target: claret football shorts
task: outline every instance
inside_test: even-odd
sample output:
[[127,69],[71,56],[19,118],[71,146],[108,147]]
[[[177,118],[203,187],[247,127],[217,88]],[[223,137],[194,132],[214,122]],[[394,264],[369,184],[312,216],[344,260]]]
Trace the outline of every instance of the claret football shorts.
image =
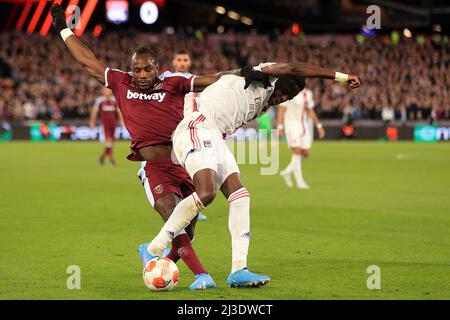
[[138,173],[138,175],[143,185],[148,199],[152,207],[162,197],[168,194],[173,193],[182,199],[192,194],[195,190],[193,183],[185,169],[179,164],[171,158],[163,158],[165,159],[151,160],[142,162],[142,166]]

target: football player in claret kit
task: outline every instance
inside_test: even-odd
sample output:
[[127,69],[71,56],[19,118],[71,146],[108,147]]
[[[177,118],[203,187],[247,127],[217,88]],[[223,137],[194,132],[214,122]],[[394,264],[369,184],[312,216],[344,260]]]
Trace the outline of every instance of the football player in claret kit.
[[102,95],[96,99],[93,107],[91,111],[89,126],[92,130],[94,128],[97,117],[100,116],[100,120],[102,125],[102,129],[104,133],[104,140],[105,148],[99,159],[99,163],[103,166],[105,157],[108,157],[112,165],[116,167],[116,162],[113,153],[113,148],[115,139],[114,135],[118,123],[123,127],[123,120],[111,90],[103,86],[102,91]]
[[244,90],[244,79],[231,75],[224,76],[204,90],[198,100],[200,112],[194,112],[178,125],[173,137],[174,152],[193,180],[196,192],[180,202],[159,233],[148,246],[148,251],[151,257],[159,257],[171,242],[171,237],[187,226],[197,213],[213,202],[216,194],[217,184],[229,203],[229,230],[231,234],[232,254],[231,272],[226,283],[231,287],[252,287],[264,285],[270,281],[269,277],[253,273],[246,267],[250,236],[250,194],[242,184],[236,160],[224,141],[223,136],[233,132],[242,125],[254,119],[268,110],[270,106],[274,106],[294,98],[305,86],[305,78],[316,78],[331,79],[348,84],[352,88],[358,88],[360,84],[357,76],[344,74],[305,63],[268,63],[259,65],[256,69],[267,75],[271,85],[267,88],[259,83],[253,83]]
[[[127,158],[132,161],[148,161],[150,169],[148,179],[154,202],[154,208],[161,216],[164,221],[168,219],[179,201],[191,195],[194,191],[194,187],[186,171],[178,164],[172,160],[172,133],[183,118],[183,113],[185,94],[194,91],[200,91],[216,81],[222,76],[228,74],[241,75],[241,70],[232,70],[210,75],[194,77],[188,74],[164,74],[158,77],[159,69],[158,59],[150,48],[142,47],[133,52],[131,59],[131,72],[126,72],[108,67],[94,56],[93,52],[75,36],[66,24],[66,18],[63,10],[59,4],[52,4],[51,11],[54,27],[58,31],[74,59],[82,65],[87,72],[101,84],[111,89],[121,112],[125,125],[131,137],[131,153]],[[215,284],[212,278],[205,270],[192,247],[191,242],[194,236],[195,216],[186,225],[175,234],[171,234],[172,247],[167,257],[176,262],[181,258],[195,275],[195,280],[189,289],[201,289],[214,288]],[[265,80],[265,74],[246,68],[246,86],[250,85],[249,81],[258,81]],[[147,250],[148,244],[143,244],[138,248],[145,269],[151,257]],[[263,84],[268,85],[267,80]]]
[[[184,50],[180,50],[174,53],[172,63],[175,73],[181,73],[185,75],[188,74],[192,63],[190,55],[188,51]],[[150,162],[142,161],[141,166],[137,174],[144,188],[147,198],[149,202],[152,207],[154,206],[154,199],[149,182],[148,177],[151,171]],[[191,113],[197,110],[196,98],[199,94],[195,92],[190,92],[185,95],[184,102],[184,117]],[[204,221],[208,218],[200,212],[197,217],[199,221]],[[167,72],[162,75],[172,74],[169,72]]]
[[285,102],[279,106],[278,117],[278,126],[280,138],[285,130],[288,147],[291,149],[291,160],[287,167],[279,173],[289,188],[294,187],[290,176],[293,175],[298,189],[310,189],[310,187],[304,180],[302,172],[302,163],[309,155],[310,150],[312,146],[314,134],[314,130],[313,123],[316,127],[319,135],[319,139],[323,139],[325,135],[325,131],[317,115],[314,110],[314,103],[313,94],[310,89],[306,88],[291,100]]

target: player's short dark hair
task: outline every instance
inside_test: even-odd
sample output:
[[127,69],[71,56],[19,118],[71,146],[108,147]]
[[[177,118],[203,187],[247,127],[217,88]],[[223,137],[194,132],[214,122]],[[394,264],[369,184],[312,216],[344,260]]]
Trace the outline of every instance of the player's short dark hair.
[[294,98],[297,94],[305,88],[305,79],[301,77],[295,76],[291,76],[287,77],[280,77],[277,81],[275,85],[275,90],[281,90],[283,93],[288,95],[288,100],[290,100]]
[[182,55],[187,54],[185,55],[191,56],[191,54],[188,50],[184,49],[183,49],[176,51],[174,54],[174,56],[178,55]]
[[134,51],[132,56],[136,55],[140,55],[147,54],[151,56],[156,63],[157,64],[159,64],[159,60],[157,55],[155,51],[149,47],[143,46],[145,47],[141,47],[135,50]]
[[300,90],[301,91],[305,88],[306,84],[305,78],[298,76],[292,76],[291,79],[293,79],[295,83],[296,83]]

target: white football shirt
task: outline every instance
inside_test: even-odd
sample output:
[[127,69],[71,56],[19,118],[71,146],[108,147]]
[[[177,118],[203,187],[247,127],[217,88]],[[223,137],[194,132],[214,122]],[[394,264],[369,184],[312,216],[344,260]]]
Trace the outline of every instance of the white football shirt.
[[[204,90],[198,99],[198,105],[200,110],[205,116],[207,122],[212,123],[224,134],[231,134],[238,128],[261,115],[268,109],[268,101],[273,93],[277,78],[271,77],[269,79],[272,86],[265,89],[261,83],[253,82],[248,88],[244,90],[245,78],[233,75],[225,75]],[[258,65],[255,69],[260,69],[273,63],[267,63]]]
[[302,130],[308,130],[312,123],[312,120],[308,116],[306,112],[307,109],[313,109],[315,105],[313,98],[313,92],[309,89],[305,89],[292,99],[281,104],[284,107],[286,107],[285,119],[285,123],[288,122],[294,125],[296,124],[302,126]]

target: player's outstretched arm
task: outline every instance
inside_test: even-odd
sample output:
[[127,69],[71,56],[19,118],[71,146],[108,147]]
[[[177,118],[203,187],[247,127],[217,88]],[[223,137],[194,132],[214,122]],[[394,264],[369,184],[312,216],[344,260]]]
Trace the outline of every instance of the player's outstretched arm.
[[66,26],[66,17],[62,7],[58,4],[53,4],[51,8],[51,13],[53,20],[53,24],[55,28],[60,34],[73,57],[86,69],[88,73],[103,85],[105,82],[105,71],[106,67],[105,64],[98,60],[90,49],[78,39],[74,35],[70,29]]
[[224,75],[235,75],[240,76],[241,74],[241,69],[235,69],[237,70],[232,70],[221,72],[215,74],[198,76],[195,77],[194,82],[193,90],[194,92],[198,92],[203,90],[208,86],[212,84],[218,80]]
[[269,77],[264,73],[260,71],[254,70],[251,66],[246,66],[240,69],[239,69],[220,72],[215,74],[202,76],[197,76],[194,80],[194,91],[198,92],[204,90],[208,86],[219,80],[222,76],[227,75],[232,75],[241,76],[245,78],[245,84],[244,89],[247,89],[250,84],[254,81],[261,82],[265,89],[270,85]]
[[339,82],[346,83],[353,89],[360,87],[360,81],[356,75],[351,75],[333,71],[333,70],[320,67],[312,64],[299,62],[297,63],[277,63],[268,65],[261,68],[262,72],[270,75],[275,77],[288,76],[299,76],[305,78],[318,78],[335,80]]

